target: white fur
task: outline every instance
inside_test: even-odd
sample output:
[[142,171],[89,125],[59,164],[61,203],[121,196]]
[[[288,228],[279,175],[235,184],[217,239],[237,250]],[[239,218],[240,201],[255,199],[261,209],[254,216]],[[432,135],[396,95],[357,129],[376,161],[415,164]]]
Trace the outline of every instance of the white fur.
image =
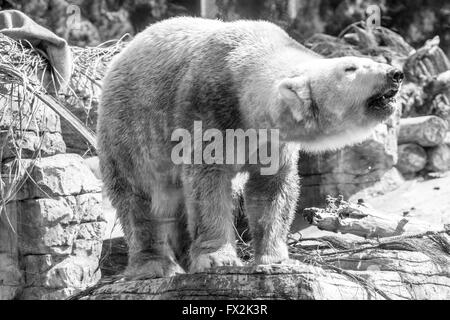
[[334,151],[342,148],[348,146],[354,145],[364,141],[371,136],[374,127],[367,128],[355,128],[351,130],[343,132],[338,135],[330,136],[324,136],[310,142],[300,142],[301,149],[307,152],[314,153],[321,153],[327,151]]

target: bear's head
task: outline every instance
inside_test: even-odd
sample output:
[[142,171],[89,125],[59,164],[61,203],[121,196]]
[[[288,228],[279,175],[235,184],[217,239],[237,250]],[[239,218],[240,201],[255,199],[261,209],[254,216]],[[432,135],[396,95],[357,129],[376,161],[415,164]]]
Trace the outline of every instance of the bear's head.
[[335,149],[362,141],[369,135],[376,125],[389,117],[394,111],[393,100],[404,78],[403,72],[389,65],[375,62],[369,58],[347,57],[327,59],[315,59],[304,65],[300,66],[290,75],[279,82],[278,87],[281,104],[279,121],[281,138],[290,141],[299,141],[307,151],[321,151]]

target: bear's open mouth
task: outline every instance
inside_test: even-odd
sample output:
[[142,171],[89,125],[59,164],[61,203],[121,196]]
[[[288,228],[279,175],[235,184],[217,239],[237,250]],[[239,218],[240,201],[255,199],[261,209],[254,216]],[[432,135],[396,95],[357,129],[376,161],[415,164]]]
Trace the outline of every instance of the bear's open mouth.
[[394,111],[394,107],[392,103],[395,102],[395,97],[399,90],[398,86],[387,90],[375,95],[368,99],[368,111],[373,114],[379,117],[384,118],[389,117],[392,113]]
[[368,101],[369,108],[382,108],[387,106],[393,102],[395,102],[395,96],[398,92],[398,88],[391,88],[383,93],[372,96]]

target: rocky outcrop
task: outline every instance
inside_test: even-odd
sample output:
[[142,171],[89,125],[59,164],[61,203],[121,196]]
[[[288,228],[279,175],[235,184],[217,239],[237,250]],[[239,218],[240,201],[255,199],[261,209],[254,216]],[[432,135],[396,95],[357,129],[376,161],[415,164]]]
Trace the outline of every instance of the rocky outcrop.
[[17,214],[10,214],[2,213],[0,216],[0,300],[9,300],[18,296],[23,286],[22,274],[19,265],[19,256],[17,248]]
[[[424,46],[420,48],[406,59],[404,70],[410,82],[403,88],[401,96],[402,116],[399,133],[399,148],[402,152],[400,156],[401,161],[397,167],[408,177],[413,177],[418,174],[430,172],[444,172],[450,170],[450,149],[444,140],[450,128],[450,93],[449,89],[450,79],[450,62],[440,47],[440,39],[436,37],[426,42]],[[426,165],[422,165],[425,159]]]
[[413,174],[418,172],[425,168],[427,161],[427,153],[424,148],[417,144],[413,143],[410,143],[399,145],[399,160],[396,166],[401,173],[405,175]]
[[[28,177],[23,184],[14,200],[8,204],[2,220],[1,229],[9,235],[6,239],[1,239],[2,247],[8,244],[9,248],[2,248],[2,256],[1,263],[6,264],[8,268],[1,268],[3,284],[15,280],[15,285],[0,286],[0,290],[7,298],[13,296],[23,299],[54,299],[68,296],[97,282],[101,276],[97,269],[101,250],[103,233],[106,226],[102,213],[101,202],[102,198],[100,184],[78,155],[64,154],[38,160],[22,160],[24,171]],[[10,172],[14,161],[4,165],[3,172]],[[17,289],[12,292],[12,287]],[[6,223],[6,219],[12,223]]]
[[171,278],[130,280],[106,279],[97,286],[72,298],[86,300],[146,300],[189,299],[216,300],[285,299],[295,300],[304,299],[334,300],[347,299],[375,300],[380,299],[440,299],[445,300],[450,298],[450,272],[448,255],[441,253],[434,257],[418,250],[405,251],[399,246],[386,247],[385,249],[371,249],[325,256],[321,261],[299,262],[295,265],[275,265],[214,268],[203,273],[180,275]]
[[[15,280],[15,286],[0,286],[0,292],[7,296],[23,299],[56,299],[65,297],[96,283],[100,277],[98,266],[102,243],[102,239],[106,225],[101,206],[102,199],[100,182],[95,178],[80,156],[71,154],[62,154],[37,160],[22,160],[23,174],[27,176],[14,200],[9,203],[4,214],[1,227],[10,237],[1,240],[2,247],[8,244],[9,248],[3,248],[1,263],[8,265],[7,274],[2,275],[2,279],[9,278],[5,283]],[[3,172],[10,172],[14,166],[15,160],[4,165]],[[13,294],[11,287],[17,288]],[[14,223],[6,223],[5,219]]]
[[66,146],[63,140],[61,133],[57,132],[55,133],[45,132],[39,133],[32,131],[16,132],[12,132],[6,131],[0,131],[0,145],[4,146],[2,156],[3,159],[9,159],[17,156],[17,150],[21,150],[23,157],[30,158],[39,153],[44,157],[66,152]]
[[398,140],[398,144],[415,143],[424,147],[432,147],[440,145],[444,141],[447,131],[447,125],[446,121],[436,116],[423,116],[419,117],[414,117],[401,119],[400,124]]
[[[75,46],[96,45],[105,40],[117,39],[126,33],[133,34],[140,31],[148,25],[162,19],[178,15],[204,15],[211,18],[220,17],[225,20],[246,19],[262,19],[272,21],[283,27],[296,39],[302,41],[316,33],[325,33],[337,36],[347,25],[368,19],[368,5],[379,5],[381,15],[379,21],[382,25],[399,31],[409,43],[415,46],[421,45],[425,40],[437,34],[443,41],[443,47],[448,54],[450,50],[450,35],[447,27],[449,16],[449,5],[434,1],[426,2],[418,0],[402,0],[394,2],[380,1],[356,1],[346,0],[342,1],[322,0],[248,0],[244,1],[232,0],[183,1],[179,0],[100,0],[96,1],[84,0],[73,1],[61,0],[42,1],[38,0],[18,0],[14,1],[0,1],[0,9],[17,9],[23,11],[39,23],[51,29]],[[69,4],[75,4],[79,6],[80,19],[75,21],[72,10],[68,9]],[[80,22],[71,28],[71,21]],[[200,3],[205,4],[202,9]]]

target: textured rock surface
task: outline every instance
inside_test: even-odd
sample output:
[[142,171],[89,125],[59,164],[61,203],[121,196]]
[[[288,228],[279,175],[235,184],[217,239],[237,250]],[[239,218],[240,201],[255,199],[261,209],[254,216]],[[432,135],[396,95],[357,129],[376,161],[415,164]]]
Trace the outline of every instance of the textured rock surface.
[[[89,194],[82,197],[90,196],[93,199],[84,199],[82,204],[76,198],[71,196],[52,199],[38,199],[19,201],[17,203],[19,215],[18,220],[19,248],[22,254],[44,254],[48,253],[59,254],[67,254],[72,252],[75,239],[99,240],[103,233],[105,227],[105,223],[101,215],[97,215],[95,211],[99,210],[97,206],[92,206],[92,211],[86,208],[86,202],[90,200],[96,201],[100,194]],[[84,216],[90,216],[88,220],[82,216],[84,212]]]
[[18,295],[21,290],[22,286],[22,276],[21,271],[19,268],[18,259],[16,254],[4,253],[0,253],[0,300],[10,300],[14,298]]
[[446,136],[444,140],[444,144],[449,145],[450,147],[450,132],[447,132]]
[[[61,299],[96,283],[100,277],[98,267],[106,224],[102,209],[101,184],[86,165],[80,156],[71,154],[62,154],[39,159],[19,161],[24,166],[18,171],[13,171],[18,161],[12,161],[4,165],[2,173],[27,171],[29,175],[24,175],[24,182],[14,200],[8,204],[6,212],[11,223],[2,216],[0,227],[0,297],[7,299],[15,298],[24,299]],[[10,231],[13,226],[14,232]]]
[[[2,169],[4,173],[14,172],[18,172],[19,176],[28,177],[16,195],[16,200],[32,199],[37,198],[45,198],[61,196],[76,195],[95,192],[93,193],[101,192],[101,183],[95,177],[88,167],[84,163],[81,157],[75,154],[61,154],[39,159],[21,160],[19,167],[17,161],[12,161],[5,164]],[[8,184],[8,181],[3,181]]]
[[[170,278],[129,281],[122,281],[104,285],[81,297],[81,299],[106,300],[117,299],[140,299],[144,300],[165,299],[237,299],[364,299],[450,299],[450,270],[448,266],[443,268],[435,264],[430,257],[418,252],[372,250],[365,253],[350,254],[346,258],[338,259],[328,264],[328,268],[322,267],[318,264],[280,265],[249,267],[225,267],[213,269],[204,273],[177,276]],[[339,272],[336,268],[340,268],[345,271]]]
[[423,117],[405,118],[400,120],[400,128],[398,138],[398,144],[415,143],[425,147],[432,147],[441,144],[444,140],[447,130],[447,125],[446,121],[436,116],[421,116]]
[[398,162],[396,166],[398,170],[404,174],[416,173],[425,168],[427,161],[427,153],[423,148],[417,144],[411,143],[409,144],[405,144],[399,145],[398,150]]
[[38,133],[31,131],[24,131],[19,133],[18,131],[11,133],[7,131],[0,131],[0,145],[4,146],[2,152],[2,159],[8,159],[19,156],[22,158],[31,158],[39,156],[45,157],[54,155],[66,152],[66,146],[60,133],[52,133],[46,132],[38,134]]
[[17,227],[16,212],[9,206],[6,211],[5,209],[0,215],[0,300],[8,300],[14,298],[20,292],[22,285],[22,276],[19,264],[19,258],[17,248],[17,232],[16,234]]
[[[41,102],[34,99],[24,100],[16,100],[18,94],[19,98],[22,95],[14,90],[10,93],[15,97],[11,99],[7,96],[0,95],[0,105],[7,106],[0,109],[0,130],[8,130],[11,128],[15,130],[22,130],[38,132],[51,132],[49,133],[61,132],[61,125],[59,116],[52,110],[44,106]],[[6,90],[10,90],[7,87]]]
[[428,153],[428,158],[427,169],[433,172],[444,172],[450,170],[450,146],[447,144],[441,144],[441,145],[429,149],[427,153]]
[[[67,297],[64,290],[72,293],[76,290],[84,289],[88,286],[95,284],[100,278],[100,273],[97,269],[98,265],[98,260],[94,257],[85,257],[73,256],[63,259],[54,258],[50,255],[33,255],[31,256],[26,256],[24,261],[25,267],[24,276],[26,280],[26,287],[21,296],[22,299],[33,299],[37,298],[46,299],[62,298]],[[40,298],[39,295],[45,295]]]
[[18,240],[17,237],[17,213],[14,206],[7,205],[7,208],[0,213],[0,300],[7,300],[12,299],[19,294],[23,284],[21,271],[19,265],[19,257],[17,247]]

